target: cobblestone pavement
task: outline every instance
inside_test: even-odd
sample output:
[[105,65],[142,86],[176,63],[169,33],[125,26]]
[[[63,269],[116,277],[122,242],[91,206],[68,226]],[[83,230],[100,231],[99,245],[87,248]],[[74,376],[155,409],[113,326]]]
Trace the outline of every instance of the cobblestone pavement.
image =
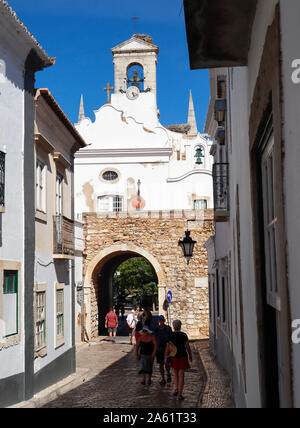
[[235,408],[234,401],[232,397],[232,391],[230,378],[225,371],[216,361],[211,354],[209,348],[209,340],[204,340],[202,341],[198,341],[195,345],[201,357],[201,361],[205,369],[206,377],[206,383],[202,398],[202,408]]
[[89,368],[89,377],[83,384],[60,396],[55,400],[43,406],[45,408],[196,408],[201,406],[201,398],[205,385],[205,373],[196,346],[192,344],[194,360],[191,369],[185,373],[184,401],[178,401],[172,394],[174,386],[173,382],[163,387],[159,385],[160,377],[158,365],[155,360],[152,381],[152,385],[141,386],[141,379],[138,373],[138,363],[135,358],[134,347],[126,343],[128,338],[119,338],[118,343],[114,344],[104,341],[89,346],[85,344],[80,347],[77,352],[77,367],[81,369]]

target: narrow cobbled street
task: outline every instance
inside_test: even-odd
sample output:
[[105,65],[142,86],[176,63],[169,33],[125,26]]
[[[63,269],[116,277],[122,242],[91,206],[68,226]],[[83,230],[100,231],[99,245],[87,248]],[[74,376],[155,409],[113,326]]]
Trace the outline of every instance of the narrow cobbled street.
[[160,375],[158,366],[155,361],[153,376],[151,385],[142,386],[138,371],[138,367],[133,346],[126,344],[127,338],[122,337],[115,344],[105,341],[97,343],[82,345],[77,354],[77,366],[83,368],[89,367],[91,379],[86,381],[80,386],[59,397],[43,407],[50,408],[151,408],[193,408],[200,407],[201,399],[205,384],[205,374],[196,348],[193,344],[193,364],[191,369],[186,372],[185,378],[184,401],[180,402],[172,395],[173,389],[173,382],[162,387],[159,383]]
[[[111,343],[108,337],[102,336],[88,343],[79,343],[76,348],[76,373],[38,393],[30,400],[18,404],[12,407],[25,408],[35,407],[42,408],[93,408],[122,409],[126,408],[135,409],[151,408],[172,409],[183,408],[187,409],[208,408],[234,408],[234,403],[232,397],[231,383],[229,377],[212,355],[209,348],[209,340],[199,340],[190,342],[193,355],[193,362],[191,368],[185,372],[184,401],[179,401],[173,396],[174,388],[173,377],[171,382],[161,387],[159,367],[155,359],[151,385],[142,385],[139,370],[139,364],[135,356],[135,345],[130,345],[127,334],[125,318],[122,322],[120,317],[118,333],[115,343]],[[157,315],[155,315],[153,327],[157,324]]]

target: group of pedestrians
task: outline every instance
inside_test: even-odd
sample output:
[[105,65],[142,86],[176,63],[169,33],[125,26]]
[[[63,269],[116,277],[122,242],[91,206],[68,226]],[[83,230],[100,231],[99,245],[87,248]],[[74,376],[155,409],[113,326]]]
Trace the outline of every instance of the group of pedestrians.
[[[152,316],[151,312],[146,308],[142,308],[140,313],[140,308],[136,306],[136,309],[132,309],[128,315],[126,319],[127,328],[129,336],[129,343],[134,346],[134,338],[136,339],[139,331],[141,330],[142,326],[146,325],[150,328],[152,320]],[[105,318],[105,329],[107,329],[111,343],[116,343],[116,338],[117,330],[119,326],[119,317],[115,312],[113,307],[111,307]]]
[[[159,315],[159,326],[152,332],[148,326],[144,325],[137,339],[136,350],[136,357],[140,362],[140,368],[139,372],[142,376],[142,384],[146,385],[146,376],[148,377],[147,384],[151,385],[152,370],[155,357],[159,366],[161,377],[160,385],[164,385],[172,381],[171,374],[172,367],[174,374],[174,390],[173,395],[180,400],[184,399],[183,393],[184,383],[184,374],[185,370],[189,369],[192,362],[192,354],[187,335],[181,331],[181,321],[176,319],[173,323],[173,330],[165,324],[165,319],[163,315]],[[167,375],[167,380],[165,377],[165,371]]]
[[[192,362],[192,354],[188,337],[181,329],[182,324],[180,320],[173,321],[173,331],[165,322],[164,316],[160,315],[158,319],[158,325],[153,331],[151,330],[152,316],[151,311],[145,308],[141,309],[138,307],[130,312],[126,319],[129,335],[129,343],[134,346],[134,340],[136,344],[135,352],[136,358],[140,364],[139,373],[142,377],[141,383],[151,385],[153,366],[155,357],[159,367],[161,378],[160,385],[163,386],[172,381],[171,370],[173,368],[174,378],[174,390],[173,394],[179,400],[183,400],[184,376],[185,371],[189,369]],[[110,340],[114,343],[116,339],[116,335],[118,326],[118,318],[113,309],[111,307],[105,319],[105,326],[108,330]]]

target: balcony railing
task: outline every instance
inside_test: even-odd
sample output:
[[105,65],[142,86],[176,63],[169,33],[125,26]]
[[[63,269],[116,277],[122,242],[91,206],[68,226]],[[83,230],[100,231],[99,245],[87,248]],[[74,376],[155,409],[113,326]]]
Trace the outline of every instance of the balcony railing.
[[216,220],[222,221],[229,217],[230,204],[229,193],[229,163],[217,163],[213,165],[213,173],[214,195],[214,204],[215,216]]
[[67,218],[61,215],[57,215],[53,217],[54,222],[53,225],[54,239],[53,241],[54,245],[53,252],[57,255],[63,255],[74,256],[74,221]]

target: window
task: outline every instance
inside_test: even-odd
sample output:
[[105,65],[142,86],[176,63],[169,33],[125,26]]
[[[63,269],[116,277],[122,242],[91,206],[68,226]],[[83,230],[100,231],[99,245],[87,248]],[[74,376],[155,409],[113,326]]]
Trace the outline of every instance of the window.
[[218,76],[217,81],[217,98],[222,99],[226,99],[226,77],[224,76]]
[[0,152],[0,207],[4,207],[5,205],[5,153],[1,151]]
[[194,200],[194,210],[198,210],[207,209],[207,200],[205,199],[197,199],[199,200]]
[[46,346],[46,286],[43,290],[41,286],[35,294],[35,342],[37,351]]
[[280,310],[280,302],[277,272],[277,259],[276,255],[277,251],[276,245],[277,217],[275,210],[274,181],[274,139],[272,136],[263,154],[261,163],[262,175],[263,199],[264,225],[265,251],[266,272],[267,294],[267,298],[268,304],[276,309]]
[[4,329],[5,329],[3,337],[7,337],[18,334],[18,271],[12,270],[4,270],[3,295],[3,313],[2,313],[4,324]]
[[219,273],[217,268],[216,273],[216,289],[217,311],[217,318],[220,318],[220,298],[219,281]]
[[213,288],[214,286],[213,281],[213,277],[210,273],[209,275],[209,314],[210,322],[212,322],[213,318]]
[[60,346],[65,343],[64,342],[64,284],[57,284],[56,287],[56,347]]
[[222,315],[223,323],[226,323],[227,314],[226,307],[226,302],[227,298],[226,294],[225,279],[226,278],[222,277]]
[[123,197],[116,195],[110,195],[108,196],[104,196],[98,197],[98,211],[111,212],[118,212],[123,211]]
[[43,212],[46,212],[46,165],[39,161],[37,161],[36,168],[36,209]]
[[106,181],[113,181],[118,179],[118,174],[114,171],[107,171],[102,174],[102,178]]
[[57,173],[56,178],[56,215],[62,215],[63,213],[63,177],[61,174]]

